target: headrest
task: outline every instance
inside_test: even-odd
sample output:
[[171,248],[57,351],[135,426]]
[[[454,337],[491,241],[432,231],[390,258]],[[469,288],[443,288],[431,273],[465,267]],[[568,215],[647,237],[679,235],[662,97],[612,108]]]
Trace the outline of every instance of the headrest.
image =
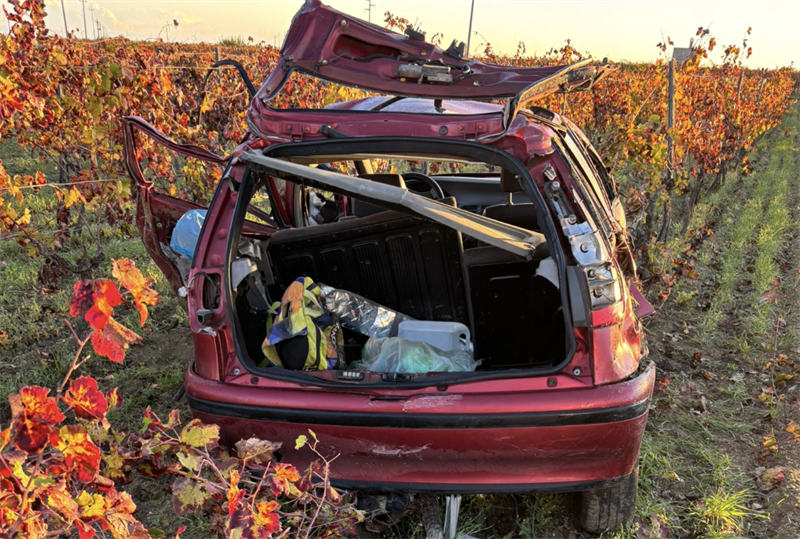
[[511,193],[522,192],[523,190],[521,186],[519,176],[505,169],[503,169],[501,173],[500,182],[500,186],[502,191],[506,193]]
[[386,185],[389,185],[406,189],[406,185],[401,175],[400,174],[380,173],[374,173],[370,174],[363,174],[358,177]]

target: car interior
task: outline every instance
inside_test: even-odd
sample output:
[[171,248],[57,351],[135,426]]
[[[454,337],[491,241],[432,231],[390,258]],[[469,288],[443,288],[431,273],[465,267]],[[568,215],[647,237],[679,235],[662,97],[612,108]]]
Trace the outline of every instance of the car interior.
[[[296,201],[307,206],[326,199],[329,207],[340,207],[340,211],[326,222],[276,230],[270,237],[241,234],[238,255],[247,259],[248,271],[233,271],[236,307],[243,347],[256,365],[264,358],[261,347],[265,337],[269,307],[297,277],[306,276],[331,287],[350,291],[413,319],[464,323],[471,331],[475,359],[482,360],[479,371],[519,368],[549,368],[564,361],[567,348],[562,301],[555,264],[545,243],[538,247],[531,261],[497,247],[490,246],[449,227],[372,203],[298,186]],[[517,177],[503,171],[488,173],[470,173],[430,176],[417,172],[359,174],[362,180],[408,189],[428,198],[531,231],[539,231],[536,207],[522,191]],[[346,364],[359,359],[367,337],[344,328]]]

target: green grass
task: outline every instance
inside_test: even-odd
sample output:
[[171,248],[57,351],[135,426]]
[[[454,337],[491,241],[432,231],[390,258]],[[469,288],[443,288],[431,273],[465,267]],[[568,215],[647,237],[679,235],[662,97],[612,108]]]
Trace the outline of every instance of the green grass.
[[737,491],[719,487],[704,494],[702,498],[693,503],[688,512],[688,520],[692,525],[697,536],[704,539],[714,539],[738,536],[745,526],[746,519],[759,518],[766,518],[766,516],[752,510],[746,505],[752,500],[752,492],[747,489]]

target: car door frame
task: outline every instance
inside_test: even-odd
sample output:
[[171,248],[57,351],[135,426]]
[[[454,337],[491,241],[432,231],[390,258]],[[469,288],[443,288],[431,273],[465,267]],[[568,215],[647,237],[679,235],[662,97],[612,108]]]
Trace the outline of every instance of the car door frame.
[[[151,180],[144,177],[136,154],[136,142],[135,138],[137,133],[149,137],[161,146],[187,157],[224,166],[229,163],[229,158],[220,156],[197,146],[180,144],[162,134],[142,118],[135,116],[125,116],[123,120],[124,148],[124,161],[129,174],[134,181],[131,188],[137,204],[136,221],[144,245],[148,253],[167,278],[173,289],[177,292],[184,284],[180,271],[172,258],[164,251],[159,233],[164,227],[163,223],[178,219],[185,213],[193,209],[208,209],[194,203],[160,192]],[[218,190],[218,184],[209,206],[212,204]]]

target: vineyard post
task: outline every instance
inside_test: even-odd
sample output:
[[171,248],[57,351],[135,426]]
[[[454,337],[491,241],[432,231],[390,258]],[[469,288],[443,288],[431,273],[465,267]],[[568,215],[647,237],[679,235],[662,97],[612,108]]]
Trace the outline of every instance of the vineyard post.
[[674,154],[674,144],[671,131],[674,126],[675,96],[675,76],[674,69],[675,61],[670,58],[668,69],[668,107],[667,126],[668,130],[667,137],[667,169],[668,178],[671,178],[672,174]]
[[219,46],[216,46],[215,49],[215,62],[219,62],[220,58]]
[[762,79],[760,83],[756,99],[756,103],[760,103],[760,99],[766,80],[766,78],[762,78]]
[[674,185],[673,180],[674,144],[672,133],[672,129],[674,125],[675,97],[675,58],[670,58],[668,65],[668,98],[667,121],[667,158],[665,180],[664,185],[665,191],[665,195],[663,203],[664,209],[663,222],[659,233],[657,237],[657,241],[662,241],[666,243],[671,225],[671,207],[670,194]]
[[740,97],[743,81],[744,69],[740,66],[740,72],[739,79],[737,85],[737,103],[740,99]]

